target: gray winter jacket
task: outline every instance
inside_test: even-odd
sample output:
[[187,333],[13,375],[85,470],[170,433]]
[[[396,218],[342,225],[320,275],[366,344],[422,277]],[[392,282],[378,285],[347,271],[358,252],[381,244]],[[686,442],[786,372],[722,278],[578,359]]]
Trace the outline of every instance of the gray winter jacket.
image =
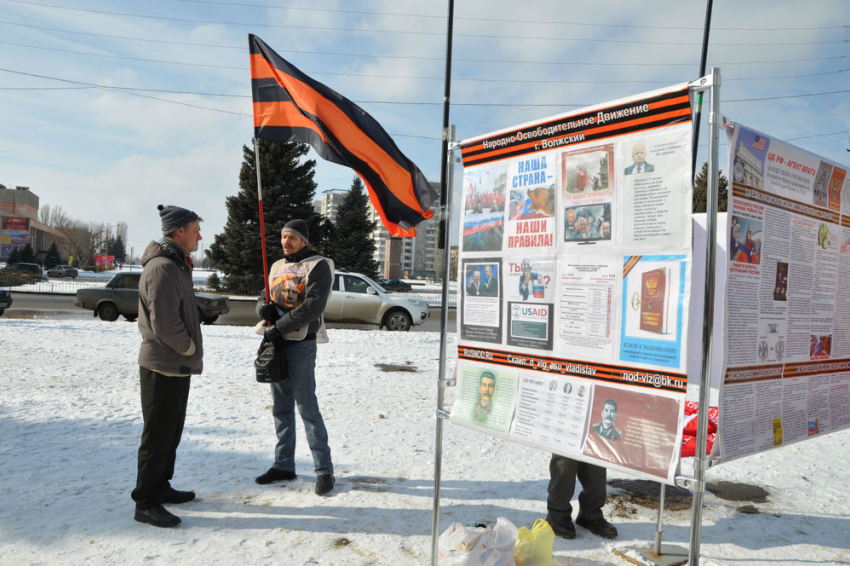
[[139,315],[138,324],[142,339],[138,362],[144,368],[168,375],[182,375],[201,374],[203,367],[203,353],[200,315],[195,301],[191,267],[186,261],[181,248],[168,238],[147,245],[142,258],[143,271],[139,284]]

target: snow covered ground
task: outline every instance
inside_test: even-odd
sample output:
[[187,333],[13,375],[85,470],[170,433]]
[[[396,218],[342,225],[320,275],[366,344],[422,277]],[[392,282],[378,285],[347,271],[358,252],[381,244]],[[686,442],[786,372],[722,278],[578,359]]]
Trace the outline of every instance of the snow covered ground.
[[[343,565],[417,565],[430,563],[434,465],[436,386],[440,334],[330,330],[331,343],[319,347],[318,377],[320,402],[329,431],[338,482],[333,493],[323,498],[314,494],[312,464],[299,422],[297,481],[261,487],[252,480],[271,465],[274,436],[268,387],[255,383],[251,363],[259,340],[247,327],[205,326],[205,373],[193,380],[184,440],[179,450],[174,486],[197,491],[197,501],[170,508],[184,520],[177,529],[159,529],[133,521],[131,493],[141,426],[136,358],[140,336],[134,323],[0,319],[0,564]],[[849,431],[845,431],[710,469],[708,478],[756,485],[769,491],[768,499],[739,512],[746,502],[727,501],[708,493],[702,530],[702,565],[773,565],[850,564],[850,502],[844,484],[850,469]],[[549,455],[445,422],[443,441],[440,532],[453,522],[493,524],[502,515],[520,527],[544,516]],[[606,514],[621,530],[618,540],[602,540],[579,528],[576,540],[555,539],[554,565],[629,564],[611,551],[652,545],[657,511],[636,505],[620,490],[610,487]],[[664,543],[688,544],[690,511],[666,512]],[[393,364],[412,371],[384,371],[375,364]]]

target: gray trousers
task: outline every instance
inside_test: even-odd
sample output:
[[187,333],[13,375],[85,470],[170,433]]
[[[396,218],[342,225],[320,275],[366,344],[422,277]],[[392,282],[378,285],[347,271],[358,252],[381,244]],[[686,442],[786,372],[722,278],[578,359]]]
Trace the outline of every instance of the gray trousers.
[[548,491],[547,507],[550,520],[557,523],[572,520],[572,506],[570,502],[575,492],[575,483],[577,478],[581,482],[582,490],[578,497],[579,505],[579,514],[583,517],[590,519],[603,518],[602,508],[605,504],[607,496],[607,472],[606,468],[587,463],[576,461],[566,457],[553,454],[550,463],[550,480]]

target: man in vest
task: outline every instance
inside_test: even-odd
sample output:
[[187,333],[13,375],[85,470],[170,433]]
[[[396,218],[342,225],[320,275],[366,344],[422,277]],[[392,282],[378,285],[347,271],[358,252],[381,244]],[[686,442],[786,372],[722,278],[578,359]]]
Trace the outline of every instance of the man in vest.
[[257,303],[257,313],[267,324],[264,328],[264,338],[283,349],[289,377],[283,381],[271,384],[274,420],[277,438],[274,463],[268,471],[256,478],[256,483],[261,484],[292,480],[297,477],[295,470],[295,409],[297,405],[312,454],[316,476],[315,493],[321,495],[332,491],[335,482],[327,431],[318,404],[316,394],[315,365],[318,342],[328,342],[323,319],[323,312],[331,292],[334,274],[334,266],[331,260],[315,253],[309,243],[309,228],[304,220],[296,219],[286,223],[281,232],[281,241],[285,257],[272,265],[269,276],[271,302],[265,304],[263,296]]

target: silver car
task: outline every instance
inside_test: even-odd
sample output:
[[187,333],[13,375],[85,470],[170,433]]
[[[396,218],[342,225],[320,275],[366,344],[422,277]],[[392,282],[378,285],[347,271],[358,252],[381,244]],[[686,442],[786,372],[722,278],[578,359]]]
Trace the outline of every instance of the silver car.
[[77,269],[69,265],[58,265],[47,271],[48,277],[54,278],[70,278],[75,279],[79,273]]
[[428,303],[422,299],[389,293],[375,281],[364,275],[355,273],[336,272],[331,295],[324,312],[325,320],[331,322],[345,322],[375,324],[393,331],[407,331],[414,325],[419,325],[429,317]]

